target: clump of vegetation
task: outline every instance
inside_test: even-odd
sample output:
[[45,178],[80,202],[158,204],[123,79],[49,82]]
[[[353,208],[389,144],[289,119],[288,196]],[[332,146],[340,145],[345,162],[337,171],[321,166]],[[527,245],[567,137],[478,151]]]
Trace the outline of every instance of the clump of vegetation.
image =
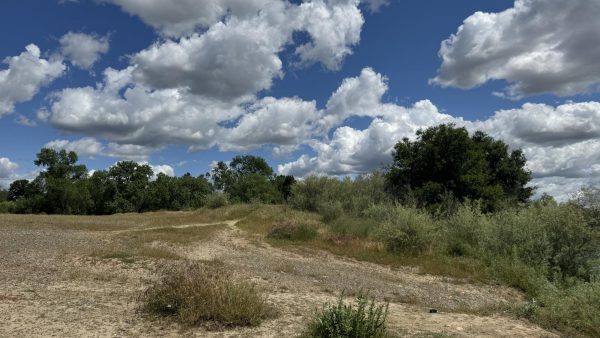
[[210,328],[241,326],[257,326],[265,319],[273,315],[273,309],[266,303],[265,299],[253,285],[247,282],[235,280],[230,271],[222,263],[214,262],[207,263],[187,262],[183,264],[177,264],[164,268],[161,273],[162,277],[153,285],[146,289],[140,298],[142,303],[141,308],[144,312],[157,315],[174,317],[181,323],[191,325],[200,325]]
[[228,203],[228,199],[226,194],[221,192],[214,192],[206,196],[206,207],[213,209],[215,209],[223,207],[227,205]]
[[405,201],[407,197],[413,198],[422,206],[435,207],[443,201],[443,197],[448,193],[460,201],[467,199],[481,200],[481,207],[486,211],[497,210],[509,201],[525,202],[532,196],[533,188],[526,186],[531,179],[531,173],[525,169],[526,160],[523,152],[519,149],[509,152],[507,144],[491,137],[480,131],[470,135],[465,127],[459,128],[452,124],[444,124],[424,130],[419,130],[415,141],[405,138],[395,145],[392,165],[386,175],[388,189],[399,199]]
[[0,201],[0,214],[6,213],[10,213],[14,212],[14,203],[12,202],[4,201]]
[[362,337],[366,338],[386,336],[386,327],[385,323],[387,317],[389,304],[377,304],[374,299],[370,299],[367,294],[362,293],[356,298],[355,305],[344,303],[342,293],[337,304],[324,307],[316,316],[309,325],[303,337],[327,338]]
[[301,221],[293,220],[283,220],[274,224],[267,236],[270,238],[281,240],[296,241],[308,241],[315,238],[318,234],[317,227],[310,223]]

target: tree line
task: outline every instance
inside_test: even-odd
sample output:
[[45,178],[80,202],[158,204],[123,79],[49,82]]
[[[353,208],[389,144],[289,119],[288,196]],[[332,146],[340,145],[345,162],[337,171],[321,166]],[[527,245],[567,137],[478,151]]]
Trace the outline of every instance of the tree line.
[[[293,194],[296,179],[292,176],[277,175],[262,157],[248,155],[236,156],[228,163],[221,161],[208,173],[196,177],[188,173],[179,177],[170,177],[160,173],[155,176],[150,165],[122,160],[106,170],[89,172],[84,164],[79,164],[77,153],[44,148],[37,154],[34,163],[43,170],[34,180],[15,180],[6,191],[0,192],[0,200],[9,200],[11,211],[21,213],[74,214],[105,214],[162,210],[180,210],[222,205],[226,203],[246,203],[256,201],[264,203],[282,203],[288,201]],[[384,194],[390,199],[432,209],[447,206],[453,201],[478,200],[483,211],[495,211],[510,205],[529,202],[534,190],[528,184],[532,177],[526,166],[526,158],[520,149],[510,151],[508,145],[481,132],[470,133],[464,128],[447,123],[424,130],[418,130],[415,140],[403,139],[395,145],[392,164],[383,170],[383,183],[377,186],[378,194]],[[349,200],[355,196],[346,196]]]
[[35,165],[44,168],[34,180],[15,180],[2,196],[11,203],[11,211],[19,213],[74,214],[93,214],[102,215],[116,213],[195,209],[205,206],[217,207],[229,202],[248,202],[256,200],[266,203],[282,203],[289,195],[290,187],[294,182],[293,176],[276,176],[263,158],[252,156],[238,156],[233,159],[230,166],[221,161],[211,173],[194,177],[189,172],[179,177],[171,177],[161,173],[155,176],[151,166],[130,161],[120,161],[106,170],[89,172],[84,164],[78,164],[78,155],[74,152],[44,148],[36,155]]

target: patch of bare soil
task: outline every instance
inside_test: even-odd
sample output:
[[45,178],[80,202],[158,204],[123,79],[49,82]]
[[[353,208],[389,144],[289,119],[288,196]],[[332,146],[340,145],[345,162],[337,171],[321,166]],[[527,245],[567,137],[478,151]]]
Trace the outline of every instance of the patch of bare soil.
[[[556,335],[527,322],[497,313],[491,316],[476,315],[484,310],[524,301],[521,294],[509,288],[498,286],[468,284],[464,281],[437,276],[421,275],[411,268],[396,269],[339,257],[322,251],[291,250],[273,247],[258,237],[252,237],[235,226],[235,221],[217,223],[228,225],[211,239],[187,244],[153,243],[166,247],[191,260],[221,260],[232,268],[238,277],[254,281],[278,310],[279,315],[256,328],[238,328],[218,332],[197,328],[183,327],[167,319],[151,318],[136,311],[138,305],[137,296],[156,276],[157,260],[90,257],[88,252],[108,246],[117,235],[117,231],[94,232],[60,229],[16,227],[0,227],[0,337],[81,336],[100,336],[104,337],[147,336],[284,337],[297,336],[314,313],[326,302],[334,302],[343,290],[349,297],[361,290],[369,290],[373,296],[390,302],[388,325],[392,333],[398,336],[424,336],[434,333],[465,337],[552,337]],[[210,224],[189,224],[176,227],[206,226]],[[429,314],[430,307],[437,309],[439,313]]]

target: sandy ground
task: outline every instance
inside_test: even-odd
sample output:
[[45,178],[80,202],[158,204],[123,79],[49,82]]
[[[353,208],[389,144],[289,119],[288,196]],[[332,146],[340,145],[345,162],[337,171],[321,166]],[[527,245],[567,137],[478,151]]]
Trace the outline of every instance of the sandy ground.
[[[0,337],[111,337],[148,336],[165,337],[188,336],[239,337],[296,337],[317,309],[327,302],[335,302],[341,292],[351,295],[361,289],[368,290],[379,299],[390,302],[388,326],[393,335],[402,336],[430,337],[440,335],[463,337],[552,337],[557,336],[530,323],[499,313],[490,316],[476,315],[480,310],[523,301],[522,295],[513,289],[497,286],[468,284],[464,281],[443,277],[419,274],[412,268],[395,269],[336,256],[326,252],[276,248],[236,227],[235,221],[229,221],[212,239],[179,245],[156,242],[152,245],[166,247],[191,260],[219,259],[232,268],[238,277],[251,280],[267,294],[268,300],[280,314],[256,328],[242,328],[216,332],[198,328],[183,327],[166,319],[151,318],[137,312],[138,296],[156,276],[157,261],[149,259],[126,261],[119,259],[100,259],[89,254],[93,249],[106,247],[117,236],[123,236],[123,230],[105,231],[92,231],[26,227],[0,226]],[[184,224],[177,227],[205,226],[208,224]],[[438,309],[439,313],[429,314],[430,308]]]

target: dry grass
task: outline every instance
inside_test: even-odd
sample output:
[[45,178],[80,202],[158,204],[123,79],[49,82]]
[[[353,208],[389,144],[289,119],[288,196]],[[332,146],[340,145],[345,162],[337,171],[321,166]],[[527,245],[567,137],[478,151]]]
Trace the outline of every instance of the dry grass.
[[142,303],[141,310],[151,314],[174,317],[181,323],[191,325],[201,325],[210,329],[237,326],[258,326],[264,319],[274,315],[273,311],[259,291],[250,283],[234,279],[230,270],[219,262],[200,263],[196,262],[186,262],[182,264],[177,264],[164,267],[161,274],[161,279],[144,291],[140,298]]
[[204,208],[193,211],[184,211],[176,212],[164,211],[158,212],[117,214],[104,216],[81,216],[59,215],[28,215],[0,214],[0,227],[25,227],[34,229],[45,228],[50,228],[68,230],[107,231],[134,229],[149,227],[166,227],[179,225],[205,223],[217,223],[222,221],[243,218],[255,210],[257,206],[247,205],[232,205],[217,209]]

